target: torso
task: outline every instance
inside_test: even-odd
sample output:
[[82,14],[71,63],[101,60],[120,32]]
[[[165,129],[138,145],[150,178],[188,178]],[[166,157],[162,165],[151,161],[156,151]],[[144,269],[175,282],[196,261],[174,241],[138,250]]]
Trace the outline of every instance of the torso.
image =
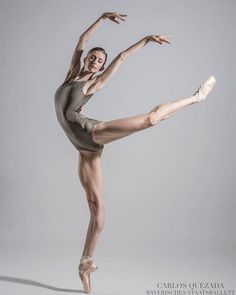
[[89,86],[93,83],[94,79],[89,80],[89,81],[77,79],[67,79],[59,86],[55,92],[54,96],[54,100],[55,108],[57,119],[60,125],[65,132],[68,138],[75,147],[75,148],[79,150],[92,151],[97,151],[104,146],[95,143],[92,137],[92,133],[93,127],[99,120],[88,118],[82,114],[81,115],[83,107],[89,100],[93,94],[85,94],[85,93]]
[[[84,106],[90,98],[94,93],[90,92],[88,94],[88,88],[93,84],[97,77],[92,78],[94,79],[88,80],[83,80],[76,78],[78,77],[73,78],[65,80],[61,86],[59,87],[61,88],[57,94],[55,98],[55,102],[57,106],[57,110],[60,111],[66,112],[68,116],[72,120],[73,109],[77,108],[76,104],[81,104],[80,108],[80,112],[83,116],[84,114]],[[67,85],[71,83],[72,81],[72,85],[78,83],[77,87],[76,85],[72,86],[72,89],[74,89],[71,93],[72,94],[69,105],[67,103],[65,99],[65,96],[69,95],[70,96],[70,91],[68,87],[64,88],[63,84],[64,85]],[[79,97],[76,93],[77,91],[76,89],[80,89],[78,93]],[[81,97],[81,93],[82,91],[83,95]],[[77,100],[78,97],[78,101]]]
[[97,77],[97,76],[95,77],[90,80],[79,80],[78,78],[72,79],[72,81],[79,82],[85,82],[84,87],[83,85],[83,90],[82,90],[85,95],[92,94],[94,93],[87,93],[88,88],[96,81]]

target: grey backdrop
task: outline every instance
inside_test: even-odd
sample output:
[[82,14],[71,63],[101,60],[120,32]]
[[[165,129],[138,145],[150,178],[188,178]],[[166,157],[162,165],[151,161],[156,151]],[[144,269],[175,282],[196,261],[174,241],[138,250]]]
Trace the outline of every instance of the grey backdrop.
[[90,1],[1,0],[0,12],[1,50],[0,66],[1,82],[1,141],[0,282],[0,294],[64,294],[82,292],[82,286],[77,274],[77,267],[82,251],[89,218],[89,213],[84,192],[80,184],[77,172],[77,152],[65,136],[56,119],[53,98],[55,90],[62,82],[67,72],[72,55],[80,35],[105,11],[115,11],[128,14],[127,21],[119,24],[106,20],[88,43],[83,55],[93,46],[103,46],[108,52],[108,65],[116,55],[148,34],[173,34],[173,45],[150,43],[124,62],[117,73],[99,93],[95,94],[85,108],[86,115],[102,120],[111,120],[150,111],[156,104],[190,96],[209,75],[213,74],[217,80],[215,88],[205,102],[188,107],[156,126],[105,146],[103,156],[104,194],[106,209],[106,222],[95,252],[94,259],[100,270],[91,275],[93,294],[146,294],[148,290],[156,289],[157,282],[223,282],[226,289],[236,288],[235,187],[235,107],[235,1],[206,0],[156,1]]

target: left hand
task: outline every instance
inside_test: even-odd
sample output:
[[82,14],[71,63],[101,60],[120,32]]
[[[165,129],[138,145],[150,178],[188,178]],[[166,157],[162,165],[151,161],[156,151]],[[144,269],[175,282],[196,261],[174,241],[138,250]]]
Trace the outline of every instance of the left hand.
[[149,37],[148,35],[148,40],[150,41],[157,42],[162,45],[163,41],[164,42],[171,44],[173,44],[167,39],[173,36],[158,35],[150,35]]
[[120,20],[124,21],[126,20],[122,17],[124,17],[128,16],[124,14],[120,14],[115,12],[106,12],[102,14],[102,16],[104,19],[108,19],[107,18],[114,22],[115,22],[119,24],[121,22],[119,22]]

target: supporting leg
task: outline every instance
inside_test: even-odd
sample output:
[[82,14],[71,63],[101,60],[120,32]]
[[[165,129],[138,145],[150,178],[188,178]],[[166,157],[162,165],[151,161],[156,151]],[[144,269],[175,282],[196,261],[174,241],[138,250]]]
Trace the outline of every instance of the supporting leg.
[[101,232],[104,226],[105,217],[105,213],[103,201],[102,182],[101,157],[102,151],[95,152],[80,151],[79,156],[79,160],[78,171],[81,183],[85,191],[87,199],[90,212],[90,219],[83,251],[82,255],[78,269],[80,278],[82,282],[84,289],[85,293],[91,293],[90,273],[96,271],[98,267],[93,263],[93,259],[92,257]]
[[90,213],[90,219],[88,227],[87,232],[86,238],[83,251],[82,256],[87,256],[92,257],[96,246],[100,236],[100,234],[104,226],[105,216],[105,211],[104,206],[99,205],[94,202],[89,201]]
[[96,153],[92,152],[84,152],[80,154],[78,171],[81,183],[85,191],[90,212],[90,219],[83,251],[82,256],[87,256],[92,257],[101,232],[104,226],[105,218],[105,211],[103,197],[102,179],[101,156],[101,152]]

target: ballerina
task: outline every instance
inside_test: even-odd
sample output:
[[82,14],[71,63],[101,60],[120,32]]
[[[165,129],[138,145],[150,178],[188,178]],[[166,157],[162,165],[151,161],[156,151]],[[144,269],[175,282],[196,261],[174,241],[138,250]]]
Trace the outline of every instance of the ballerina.
[[159,44],[167,43],[172,44],[170,40],[171,36],[159,35],[147,35],[139,41],[117,55],[105,70],[107,55],[106,51],[100,47],[95,47],[89,50],[83,60],[83,66],[81,69],[81,57],[86,44],[89,39],[103,22],[107,19],[119,24],[124,21],[127,15],[114,12],[104,12],[80,37],[78,43],[73,54],[70,66],[64,81],[56,90],[54,98],[56,114],[59,123],[70,141],[78,151],[78,173],[81,184],[85,192],[90,213],[90,221],[88,226],[86,238],[82,255],[78,269],[85,293],[91,293],[90,273],[96,271],[98,267],[94,264],[93,257],[94,251],[105,222],[105,211],[103,195],[101,156],[104,149],[104,145],[150,127],[156,126],[159,122],[168,118],[178,111],[185,107],[205,100],[205,99],[216,83],[216,79],[212,75],[189,97],[156,105],[153,109],[146,113],[110,121],[103,121],[85,117],[83,107],[94,94],[103,88],[116,72],[122,63],[132,54],[139,50],[150,42],[155,42]]

